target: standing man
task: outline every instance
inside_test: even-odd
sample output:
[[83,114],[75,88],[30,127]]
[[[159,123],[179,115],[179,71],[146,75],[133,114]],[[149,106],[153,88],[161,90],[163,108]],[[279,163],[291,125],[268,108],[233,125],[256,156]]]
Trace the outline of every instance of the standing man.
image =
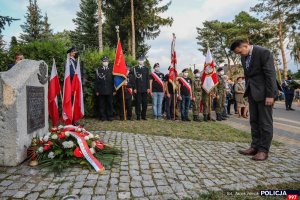
[[[134,91],[136,103],[136,107],[135,111],[137,116],[137,120],[144,119],[142,120],[147,120],[146,118],[147,104],[147,94],[150,93],[149,80],[149,73],[148,68],[144,66],[145,59],[144,56],[140,56],[138,60],[138,66],[133,69],[135,85],[135,87]],[[141,108],[142,105],[142,110]]]
[[[176,84],[174,84],[174,88],[173,89],[173,85],[169,80],[169,74],[166,74],[164,79],[165,83],[164,82],[165,86],[166,100],[166,106],[165,111],[166,109],[167,119],[169,120],[173,120],[175,114],[175,120],[176,118],[176,110],[174,114],[174,106],[176,106],[177,92]],[[169,72],[170,68],[170,66],[168,69]]]
[[288,75],[287,80],[286,80],[282,83],[282,87],[285,97],[285,103],[287,112],[289,110],[294,111],[293,107],[292,109],[292,104],[294,97],[295,90],[293,84],[292,77]]
[[276,76],[273,56],[269,50],[260,46],[252,45],[246,40],[237,40],[232,43],[230,49],[241,56],[241,61],[243,66],[246,82],[245,93],[244,97],[248,97],[249,102],[250,120],[252,139],[251,147],[245,150],[240,150],[239,153],[245,155],[251,155],[253,160],[258,161],[263,161],[267,159],[273,136],[273,127],[272,106],[274,102],[274,98],[277,93]]
[[100,67],[96,70],[95,81],[95,91],[97,98],[99,112],[101,121],[106,121],[104,120],[112,121],[113,119],[113,102],[114,84],[112,71],[113,69],[109,65],[109,58],[105,55],[102,59],[102,66]]
[[69,60],[70,67],[70,71],[71,83],[72,83],[73,78],[75,74],[77,65],[77,62],[75,56],[76,58],[77,51],[75,47],[74,46],[70,48],[67,52]]
[[202,92],[201,75],[199,70],[197,69],[195,70],[194,71],[194,75],[195,79],[193,83],[193,94],[194,94],[192,103],[193,107],[193,120],[196,121],[200,122],[203,120],[201,120],[199,115],[200,111],[200,107]]
[[164,74],[160,72],[160,68],[159,63],[156,63],[153,68],[154,70],[150,77],[150,93],[152,97],[152,102],[153,116],[155,120],[160,119],[158,120],[162,119],[162,105],[164,94],[164,81],[163,83],[164,78]]
[[6,70],[10,70],[13,66],[17,64],[23,60],[24,60],[24,56],[21,54],[16,54],[15,57],[15,63],[14,64],[10,64],[8,65],[8,69]]
[[223,78],[224,72],[223,67],[222,69],[221,67],[217,69],[217,75],[219,84],[216,87],[216,107],[215,109],[217,122],[218,121],[226,120],[226,119],[223,115],[224,108],[226,95],[226,86],[225,82]]
[[178,97],[181,102],[181,117],[182,121],[191,121],[188,116],[189,109],[190,105],[190,103],[193,97],[192,88],[193,86],[192,81],[188,76],[188,70],[187,68],[182,71],[183,75],[183,77],[179,77],[179,82],[178,87],[179,97]]

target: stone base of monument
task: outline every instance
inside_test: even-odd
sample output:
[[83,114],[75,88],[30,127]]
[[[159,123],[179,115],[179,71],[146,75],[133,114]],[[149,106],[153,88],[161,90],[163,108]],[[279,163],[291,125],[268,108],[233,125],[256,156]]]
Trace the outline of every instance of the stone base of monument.
[[43,61],[23,60],[8,71],[0,73],[0,152],[0,166],[16,166],[25,160],[27,156],[27,148],[30,146],[32,138],[38,135],[41,136],[48,132],[48,103],[47,99],[48,93],[48,67]]

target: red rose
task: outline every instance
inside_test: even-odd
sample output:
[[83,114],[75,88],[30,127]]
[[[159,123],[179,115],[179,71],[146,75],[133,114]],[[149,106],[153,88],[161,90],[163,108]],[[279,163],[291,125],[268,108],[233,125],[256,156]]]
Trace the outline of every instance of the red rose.
[[65,132],[62,132],[57,135],[60,140],[61,138],[61,140],[66,138]]
[[82,158],[83,156],[83,154],[79,147],[78,147],[76,148],[75,148],[74,152],[74,156],[78,158]]
[[44,151],[48,151],[51,147],[50,145],[45,145],[43,148]]
[[50,146],[54,145],[53,144],[50,140],[46,143]]
[[95,141],[95,142],[97,149],[101,150],[102,149],[104,148],[104,143],[100,141]]

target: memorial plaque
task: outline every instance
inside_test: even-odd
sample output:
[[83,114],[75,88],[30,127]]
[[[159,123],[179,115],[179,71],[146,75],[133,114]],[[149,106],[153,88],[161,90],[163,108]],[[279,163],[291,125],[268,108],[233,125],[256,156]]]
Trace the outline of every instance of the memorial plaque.
[[27,102],[27,128],[28,134],[34,132],[34,131],[45,127],[45,99],[44,93],[45,95],[44,87],[26,86]]

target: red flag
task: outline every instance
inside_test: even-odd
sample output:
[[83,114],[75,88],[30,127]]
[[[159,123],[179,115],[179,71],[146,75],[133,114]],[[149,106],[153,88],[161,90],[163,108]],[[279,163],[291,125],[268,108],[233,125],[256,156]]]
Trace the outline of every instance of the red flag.
[[74,93],[73,112],[73,122],[76,122],[84,116],[84,107],[83,94],[81,76],[80,64],[80,60],[78,59],[75,75],[74,75],[72,83],[72,90]]
[[178,76],[178,74],[176,68],[177,60],[176,56],[175,45],[176,37],[174,33],[173,34],[173,39],[171,45],[171,66],[169,70],[169,81],[174,85],[176,81],[176,79]]
[[115,89],[118,90],[123,84],[126,81],[127,69],[125,61],[125,58],[123,53],[121,43],[119,39],[117,47],[115,60],[113,69],[114,81]]
[[50,80],[49,82],[48,97],[48,105],[49,115],[52,121],[52,126],[57,126],[59,122],[59,114],[58,109],[57,96],[60,94],[61,90],[58,76],[56,66],[55,61],[53,58],[53,63]]
[[218,79],[216,74],[215,65],[209,48],[208,47],[205,63],[202,78],[202,88],[207,92],[205,93],[210,93],[210,92],[218,83]]
[[68,57],[67,60],[65,67],[64,86],[63,90],[64,90],[63,96],[62,111],[62,116],[63,120],[66,125],[72,124],[72,93],[70,71],[70,62]]

